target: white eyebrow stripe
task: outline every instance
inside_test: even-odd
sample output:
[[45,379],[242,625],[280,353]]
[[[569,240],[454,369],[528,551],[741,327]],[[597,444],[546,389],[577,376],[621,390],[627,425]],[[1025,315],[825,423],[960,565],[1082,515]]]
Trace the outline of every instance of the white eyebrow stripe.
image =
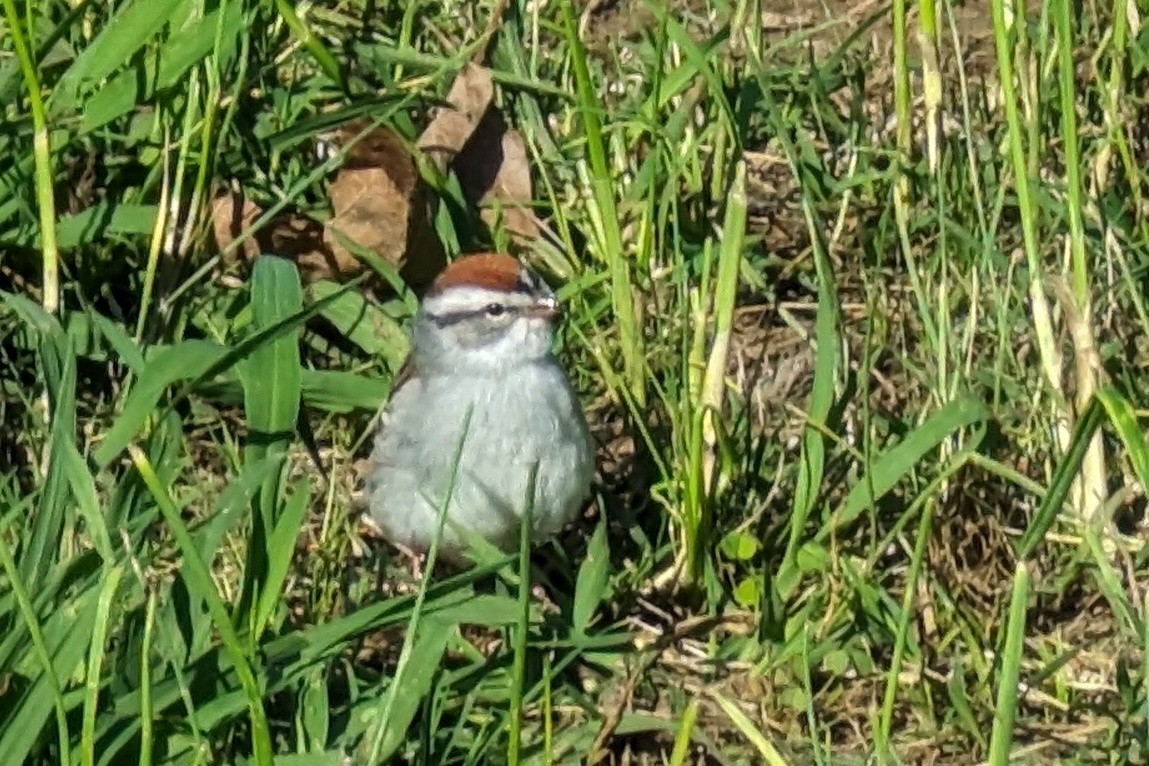
[[439,294],[427,297],[422,307],[427,314],[440,317],[457,314],[471,314],[480,312],[491,303],[497,303],[510,308],[519,308],[531,305],[538,301],[537,296],[521,292],[508,292],[476,287],[456,287]]

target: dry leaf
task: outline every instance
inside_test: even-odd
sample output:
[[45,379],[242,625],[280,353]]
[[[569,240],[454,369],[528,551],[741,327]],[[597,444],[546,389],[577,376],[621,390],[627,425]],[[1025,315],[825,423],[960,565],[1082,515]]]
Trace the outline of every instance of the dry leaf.
[[[362,271],[364,267],[340,240],[340,235],[373,252],[400,271],[408,282],[417,286],[427,282],[445,266],[445,253],[432,225],[429,195],[406,145],[398,134],[385,126],[373,128],[348,150],[346,161],[328,187],[334,214],[322,236],[339,273],[345,276]],[[368,122],[357,120],[344,125],[336,142],[342,144],[362,132]]]
[[464,148],[491,105],[494,94],[493,80],[489,69],[474,63],[467,63],[458,74],[446,98],[447,105],[439,109],[418,140],[418,146],[440,170],[445,172],[446,168]]
[[[403,139],[391,129],[360,119],[349,122],[323,140],[336,150],[347,145],[345,162],[328,186],[334,216],[324,227],[297,213],[283,213],[241,245],[247,260],[267,251],[295,259],[306,279],[345,279],[362,273],[366,268],[343,242],[349,241],[376,254],[397,269],[406,281],[416,288],[431,281],[446,264],[444,249],[432,225],[432,198]],[[457,174],[470,203],[481,206],[481,217],[491,227],[500,213],[507,228],[520,243],[538,237],[538,223],[528,206],[533,194],[524,140],[491,107],[494,91],[490,70],[470,62],[458,74],[447,97],[447,106],[440,108],[416,144],[444,173],[450,165]],[[263,213],[257,205],[227,193],[213,203],[213,224],[217,245],[224,250]]]
[[[275,216],[251,236],[246,237],[239,247],[239,255],[250,262],[262,253],[273,253],[296,261],[305,279],[310,280],[326,277],[331,269],[331,257],[322,243],[322,226],[312,219],[297,213],[285,211]],[[220,252],[233,256],[237,253],[227,253],[228,248],[247,232],[264,211],[259,205],[237,193],[228,192],[216,197],[211,206],[212,224],[216,245]]]
[[[214,238],[218,250],[223,254],[240,237],[263,212],[259,206],[237,194],[225,193],[213,199],[211,206],[211,219]],[[260,246],[254,237],[249,237],[238,246],[242,249],[241,255],[249,261],[259,255]]]
[[283,212],[275,216],[251,236],[246,237],[238,247],[238,252],[227,250],[239,237],[249,231],[252,225],[265,212],[260,206],[239,194],[230,192],[218,196],[212,203],[212,225],[216,245],[219,251],[230,257],[238,256],[250,262],[263,253],[275,254],[292,260],[296,263],[305,282],[311,282],[321,279],[336,279],[345,278],[359,272],[347,273],[323,242],[324,227],[313,219],[294,212]]
[[316,220],[298,214],[290,214],[276,218],[264,239],[270,244],[265,250],[295,261],[305,282],[311,282],[322,279],[340,280],[357,275],[362,269],[356,264],[351,268],[346,268],[347,264],[340,262],[324,245],[324,229]]
[[[273,253],[295,260],[306,282],[322,279],[345,280],[363,273],[367,267],[341,242],[341,237],[377,254],[382,260],[397,268],[407,283],[417,287],[430,281],[446,265],[445,253],[432,225],[429,193],[404,142],[394,131],[384,127],[371,127],[361,139],[348,148],[344,163],[329,185],[333,216],[326,226],[296,212],[283,212],[240,245],[242,256],[250,261],[261,253]],[[264,213],[261,207],[237,194],[226,193],[212,202],[212,224],[217,246],[223,252]],[[368,120],[355,120],[346,124],[326,139],[337,150],[370,126]]]
[[527,244],[539,236],[539,225],[529,206],[533,196],[530,168],[525,143],[518,132],[510,129],[497,111],[492,109],[484,118],[461,153],[455,159],[453,167],[470,202],[479,206],[482,220],[492,228],[500,216],[506,228],[519,244]]

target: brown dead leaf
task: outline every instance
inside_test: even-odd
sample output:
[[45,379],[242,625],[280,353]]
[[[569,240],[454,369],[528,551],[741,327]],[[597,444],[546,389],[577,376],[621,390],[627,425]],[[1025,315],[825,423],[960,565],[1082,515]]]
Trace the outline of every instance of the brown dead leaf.
[[[422,179],[406,142],[392,130],[363,119],[350,121],[324,139],[336,150],[346,146],[345,162],[328,185],[333,215],[325,227],[298,213],[284,212],[242,243],[242,256],[249,260],[266,251],[295,259],[305,279],[346,279],[362,273],[366,268],[344,242],[350,242],[371,252],[398,269],[403,278],[416,289],[432,280],[446,264],[444,249],[432,226],[432,193]],[[538,223],[528,206],[533,197],[530,170],[523,138],[509,127],[492,104],[494,89],[490,70],[476,63],[467,63],[456,78],[445,101],[416,143],[441,172],[453,167],[471,204],[480,207],[482,219],[491,227],[499,216],[518,243],[528,243],[539,235]],[[224,251],[263,214],[261,207],[235,194],[224,194],[212,204],[212,222],[217,245]]]
[[[442,246],[432,227],[429,193],[418,173],[414,160],[402,138],[392,130],[383,126],[376,126],[349,148],[345,162],[329,186],[333,215],[324,232],[323,239],[341,274],[359,273],[365,268],[340,240],[340,235],[373,252],[400,271],[411,284],[420,285],[432,279],[446,264]],[[362,132],[369,124],[363,120],[355,120],[343,126],[335,140],[340,145]]]
[[[309,281],[330,276],[333,268],[330,254],[323,245],[321,224],[308,217],[294,212],[282,212],[274,217],[240,244],[238,255],[249,262],[262,253],[272,253],[294,260],[299,266],[303,278]],[[228,192],[214,198],[211,211],[213,231],[217,247],[222,254],[237,255],[227,251],[233,243],[251,229],[252,224],[264,213],[263,208],[240,193]]]
[[[341,237],[372,252],[397,269],[407,282],[417,287],[429,282],[446,264],[443,248],[432,227],[430,194],[419,175],[409,149],[400,136],[385,126],[371,127],[367,120],[355,120],[346,124],[326,138],[338,150],[367,129],[362,138],[348,148],[345,161],[328,186],[334,216],[325,226],[297,212],[283,212],[239,245],[241,256],[250,261],[261,253],[273,253],[295,260],[306,282],[324,279],[342,281],[363,273],[367,268],[344,244]],[[260,206],[236,193],[224,193],[212,203],[212,225],[218,249],[223,252],[265,212]]]
[[447,167],[464,148],[492,104],[494,93],[493,80],[489,69],[474,63],[467,63],[458,74],[446,98],[447,106],[440,107],[418,140],[418,146],[440,170],[445,172]]
[[[211,204],[211,219],[214,238],[219,251],[226,254],[229,248],[243,234],[264,211],[255,203],[244,199],[240,194],[224,193],[213,200]],[[250,237],[240,244],[241,254],[246,260],[252,260],[259,254],[260,246],[254,237]]]
[[518,132],[508,127],[500,114],[493,109],[488,112],[462,151],[455,159],[453,167],[470,202],[480,207],[480,216],[489,227],[493,227],[500,215],[505,226],[519,244],[527,244],[539,236],[539,225],[529,205],[533,197],[532,181],[525,142]]
[[537,221],[528,206],[533,197],[531,179],[525,144],[517,132],[509,129],[502,116],[493,105],[494,86],[490,70],[474,62],[466,64],[454,81],[446,99],[447,105],[439,109],[419,139],[418,146],[442,172],[451,167],[456,173],[469,202],[482,208],[480,214],[487,226],[493,226],[500,214],[507,228],[518,242],[525,243],[537,238],[539,231]]

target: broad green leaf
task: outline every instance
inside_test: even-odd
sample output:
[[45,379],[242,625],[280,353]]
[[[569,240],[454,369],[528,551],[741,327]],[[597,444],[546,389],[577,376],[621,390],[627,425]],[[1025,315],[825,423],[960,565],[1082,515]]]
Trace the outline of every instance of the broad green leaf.
[[761,548],[761,544],[755,536],[743,530],[735,529],[725,535],[718,545],[719,549],[725,558],[732,561],[745,561],[754,557]]
[[605,594],[610,565],[609,545],[606,532],[606,521],[602,517],[589,542],[585,559],[580,564],[576,582],[572,613],[572,627],[577,634],[584,634]]
[[[253,349],[240,370],[245,394],[245,412],[250,430],[283,444],[290,441],[299,411],[301,367],[299,345],[299,329],[267,340]],[[291,262],[275,256],[262,256],[255,262],[251,284],[254,330],[267,330],[299,313],[302,308],[302,292],[298,272]]]
[[311,407],[337,413],[348,412],[355,410],[376,411],[386,399],[391,387],[389,382],[349,372],[333,370],[304,370],[301,380],[304,400]]
[[[392,370],[397,370],[408,352],[409,342],[407,335],[398,322],[367,301],[361,294],[346,292],[325,308],[322,315],[349,340],[370,354],[381,356]],[[335,292],[339,286],[330,281],[320,281],[310,287],[310,292],[317,298],[323,298]]]
[[759,609],[762,590],[761,579],[748,577],[741,580],[734,589],[734,598],[741,606],[747,609]]
[[[390,389],[389,381],[340,370],[320,370],[304,369],[301,374],[302,401],[310,408],[327,412],[344,413],[360,410],[374,412],[383,404]],[[232,375],[222,375],[217,379],[201,381],[194,389],[197,394],[216,403],[232,406],[243,404],[243,385]]]
[[831,567],[831,557],[828,550],[824,546],[812,541],[801,546],[796,554],[795,562],[799,572],[826,571]]
[[[274,602],[265,599],[278,597],[278,584],[272,582],[274,568],[279,568],[272,538],[279,524],[281,475],[287,447],[294,438],[301,397],[301,367],[299,343],[299,325],[294,330],[267,337],[253,346],[239,369],[244,392],[244,408],[249,431],[244,452],[245,464],[271,459],[281,468],[266,479],[258,495],[244,574],[243,591],[239,609],[250,631],[250,640],[257,641]],[[252,329],[256,337],[288,322],[302,311],[302,290],[298,272],[293,263],[279,257],[264,255],[255,260],[251,282]],[[267,596],[268,587],[276,589],[274,596]]]

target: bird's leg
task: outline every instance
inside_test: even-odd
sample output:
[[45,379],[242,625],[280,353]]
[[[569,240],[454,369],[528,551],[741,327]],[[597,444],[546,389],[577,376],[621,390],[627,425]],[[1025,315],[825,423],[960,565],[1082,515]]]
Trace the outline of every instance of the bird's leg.
[[561,612],[558,606],[549,596],[544,586],[541,582],[536,581],[531,584],[531,596],[534,601],[540,605],[544,613],[552,613],[557,614]]
[[412,577],[415,581],[419,581],[424,577],[423,566],[425,561],[426,555],[400,543],[393,543],[393,545],[399,553],[401,558],[407,560],[407,568]]

